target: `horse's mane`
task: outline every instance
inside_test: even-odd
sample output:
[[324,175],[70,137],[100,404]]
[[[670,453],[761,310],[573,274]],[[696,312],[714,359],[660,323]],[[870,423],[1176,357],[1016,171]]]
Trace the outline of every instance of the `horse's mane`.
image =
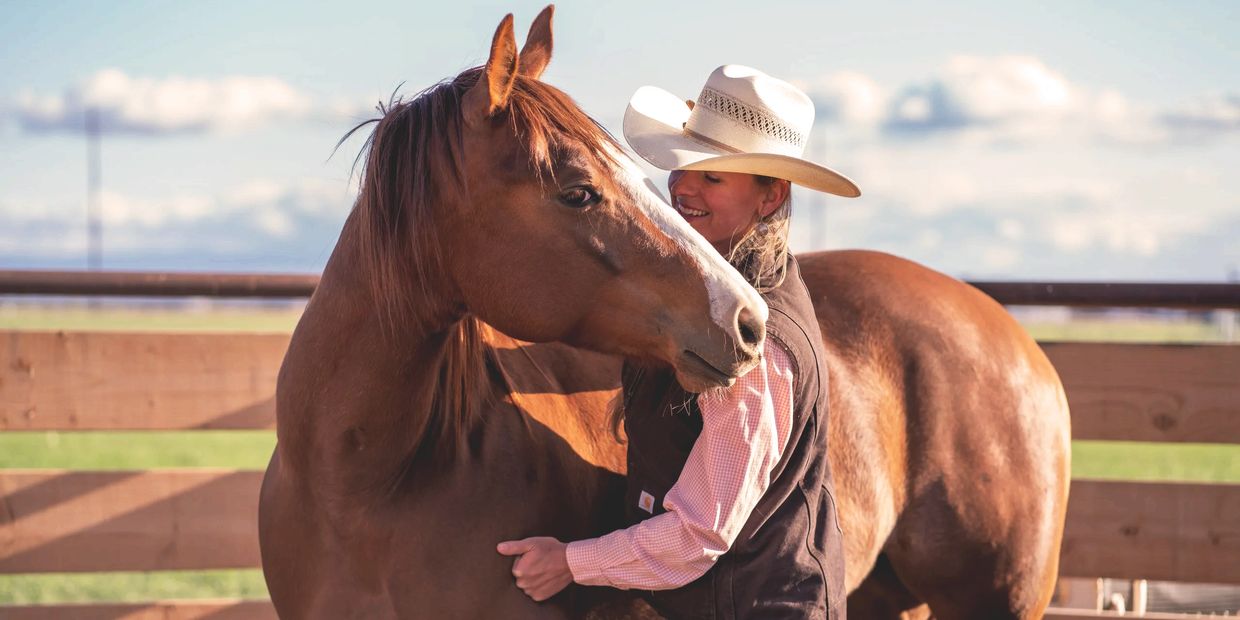
[[[470,427],[481,398],[486,376],[486,351],[477,318],[446,306],[441,291],[445,249],[440,243],[434,221],[435,205],[448,199],[468,199],[463,144],[464,121],[460,108],[465,94],[479,81],[483,67],[475,67],[404,100],[394,95],[389,102],[378,107],[381,116],[354,127],[345,137],[373,122],[376,126],[363,147],[365,163],[359,196],[354,208],[354,236],[377,310],[393,333],[412,328],[425,332],[452,320],[446,335],[446,354],[438,369],[439,376],[428,416],[415,432],[421,450],[452,453]],[[571,142],[583,145],[592,156],[608,162],[619,145],[607,131],[583,112],[565,93],[536,79],[517,74],[506,108],[496,120],[507,121],[527,151],[530,165],[540,180],[550,177],[557,145]]]

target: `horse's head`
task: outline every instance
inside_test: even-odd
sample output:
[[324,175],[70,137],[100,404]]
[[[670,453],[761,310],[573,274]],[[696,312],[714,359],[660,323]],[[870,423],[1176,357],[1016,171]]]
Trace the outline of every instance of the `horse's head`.
[[[417,234],[413,243],[435,248],[437,288],[448,291],[459,306],[513,337],[531,341],[560,341],[600,351],[657,360],[672,365],[682,386],[695,391],[728,384],[755,364],[765,337],[766,304],[741,276],[661,198],[650,182],[612,138],[563,93],[538,79],[551,56],[551,6],[538,16],[520,53],[516,49],[511,14],[499,24],[486,66],[467,71],[405,105],[423,105],[422,123],[434,123],[437,128],[392,125],[386,116],[375,131],[367,176],[373,178],[385,132],[399,134],[427,153],[428,178],[414,187],[433,211],[434,231]],[[390,165],[381,174],[403,175],[400,165]]]

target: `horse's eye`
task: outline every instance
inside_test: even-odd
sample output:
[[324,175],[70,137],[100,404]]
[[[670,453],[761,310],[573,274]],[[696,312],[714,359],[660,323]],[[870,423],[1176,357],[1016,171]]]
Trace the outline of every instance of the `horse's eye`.
[[566,206],[579,209],[588,207],[598,203],[601,199],[600,195],[594,188],[587,186],[577,186],[569,189],[560,194],[559,200]]

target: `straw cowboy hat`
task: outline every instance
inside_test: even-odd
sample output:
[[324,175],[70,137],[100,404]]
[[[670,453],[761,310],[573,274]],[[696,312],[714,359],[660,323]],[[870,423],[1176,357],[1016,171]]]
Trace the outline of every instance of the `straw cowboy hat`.
[[652,86],[643,86],[631,97],[623,122],[623,133],[635,152],[656,167],[665,170],[703,170],[757,174],[784,179],[805,187],[845,197],[859,197],[860,191],[854,183],[842,174],[802,158],[814,117],[813,104],[807,95],[792,85],[754,69],[738,65],[725,65],[712,72],[694,105],[665,90]]

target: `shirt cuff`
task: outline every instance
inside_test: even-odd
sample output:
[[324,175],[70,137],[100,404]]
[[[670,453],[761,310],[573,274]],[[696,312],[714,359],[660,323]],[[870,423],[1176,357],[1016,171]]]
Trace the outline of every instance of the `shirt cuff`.
[[566,547],[566,559],[574,581],[581,585],[625,588],[612,583],[605,573],[617,559],[625,557],[622,546],[627,547],[626,530],[618,530],[602,537],[569,542]]

